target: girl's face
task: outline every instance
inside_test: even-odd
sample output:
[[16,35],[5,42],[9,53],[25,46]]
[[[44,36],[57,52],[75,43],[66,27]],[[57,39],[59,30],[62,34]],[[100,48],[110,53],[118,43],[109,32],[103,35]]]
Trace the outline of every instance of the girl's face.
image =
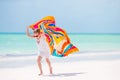
[[38,37],[39,33],[38,32],[34,32],[34,36],[37,37]]
[[34,30],[33,34],[36,38],[37,37],[40,35],[40,30],[38,29],[36,30]]

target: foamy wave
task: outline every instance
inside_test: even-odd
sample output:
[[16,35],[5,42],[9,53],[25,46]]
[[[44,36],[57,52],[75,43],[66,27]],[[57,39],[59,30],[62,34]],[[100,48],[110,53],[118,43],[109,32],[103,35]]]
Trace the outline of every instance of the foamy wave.
[[18,52],[11,52],[7,53],[7,51],[5,54],[5,52],[1,54],[0,55],[0,56],[5,57],[11,57],[24,56],[30,56],[37,55],[37,53],[35,52],[22,52],[18,51],[20,52],[16,51]]

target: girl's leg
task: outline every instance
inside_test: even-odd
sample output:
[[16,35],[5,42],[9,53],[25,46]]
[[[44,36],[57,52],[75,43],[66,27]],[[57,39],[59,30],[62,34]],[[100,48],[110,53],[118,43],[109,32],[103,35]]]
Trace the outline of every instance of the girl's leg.
[[49,67],[50,74],[52,74],[52,70],[51,63],[49,59],[50,58],[46,58],[46,61]]
[[42,75],[43,74],[42,70],[41,61],[42,57],[40,56],[38,56],[37,61],[38,66],[40,71],[40,74],[38,75]]

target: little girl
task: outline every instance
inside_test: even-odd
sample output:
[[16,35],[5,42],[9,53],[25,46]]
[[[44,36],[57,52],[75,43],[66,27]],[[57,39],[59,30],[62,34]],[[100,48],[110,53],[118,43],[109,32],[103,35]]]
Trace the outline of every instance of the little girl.
[[46,41],[46,38],[44,32],[42,32],[41,34],[40,29],[35,29],[33,33],[33,35],[29,34],[29,27],[27,27],[27,29],[26,33],[28,37],[35,38],[37,43],[38,49],[39,50],[38,53],[37,63],[40,71],[40,74],[38,75],[42,75],[43,73],[42,69],[41,62],[40,62],[43,57],[45,57],[47,63],[49,67],[50,74],[52,74],[52,70],[51,63],[49,59],[50,53],[49,47]]

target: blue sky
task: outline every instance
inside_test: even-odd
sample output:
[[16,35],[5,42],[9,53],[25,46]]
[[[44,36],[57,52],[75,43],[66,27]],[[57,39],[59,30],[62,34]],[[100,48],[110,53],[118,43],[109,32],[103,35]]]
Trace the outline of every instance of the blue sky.
[[67,31],[68,33],[72,32],[73,33],[120,33],[120,0],[0,0],[0,32],[25,32],[26,28],[26,26],[28,26],[33,23],[39,20],[43,17],[48,15],[52,15],[55,16],[56,21],[56,25],[59,26]]

